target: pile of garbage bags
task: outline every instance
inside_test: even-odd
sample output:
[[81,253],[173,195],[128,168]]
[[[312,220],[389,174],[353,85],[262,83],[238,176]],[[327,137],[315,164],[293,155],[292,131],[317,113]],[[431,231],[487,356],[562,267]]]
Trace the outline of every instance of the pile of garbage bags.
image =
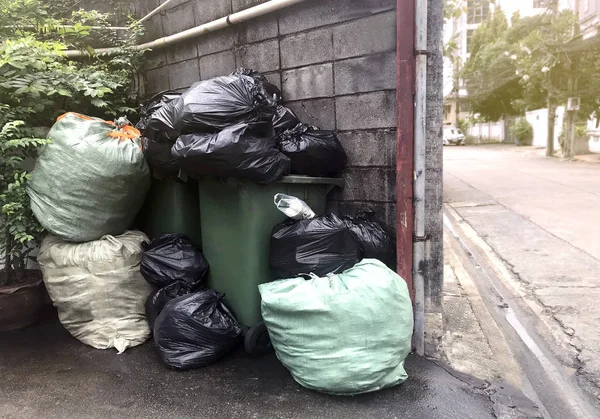
[[[412,327],[412,308],[405,282],[388,267],[394,264],[394,244],[391,237],[369,212],[354,217],[315,213],[306,202],[281,192],[274,196],[275,206],[289,218],[261,235],[261,242],[270,240],[269,257],[256,262],[261,279],[270,267],[272,277],[264,277],[264,284],[249,287],[256,315],[260,293],[263,324],[240,324],[224,295],[206,286],[210,267],[201,247],[183,234],[166,234],[149,240],[142,232],[129,230],[150,186],[150,170],[156,177],[232,177],[262,184],[274,183],[289,174],[323,177],[335,176],[345,168],[348,158],[335,133],[302,123],[291,110],[282,105],[282,93],[259,72],[241,67],[230,75],[197,82],[184,92],[167,91],[154,96],[143,106],[137,128],[129,126],[126,120],[111,122],[70,112],[58,119],[49,134],[53,141],[41,151],[27,188],[33,213],[49,234],[42,243],[38,258],[47,288],[65,328],[79,341],[99,349],[116,348],[120,353],[153,337],[158,359],[170,369],[183,370],[210,365],[237,350],[241,345],[262,341],[265,324],[278,357],[302,386],[333,394],[356,394],[394,386],[407,378],[402,364],[409,350]],[[232,303],[237,302],[233,292],[228,291]]]
[[283,279],[259,285],[262,315],[278,358],[290,371],[295,380],[305,387],[327,393],[349,395],[373,391],[399,384],[407,378],[403,365],[411,347],[412,326],[412,305],[405,281],[387,266],[394,264],[394,243],[384,227],[374,220],[374,213],[365,212],[353,217],[332,214],[316,215],[304,201],[289,195],[277,194],[274,199],[276,207],[290,218],[274,227],[271,234],[270,265],[274,277]]
[[233,314],[224,301],[224,296],[206,288],[205,283],[209,266],[200,248],[185,235],[177,234],[165,234],[151,241],[142,243],[144,250],[141,263],[141,273],[149,283],[160,287],[147,298],[145,306],[146,314],[153,332],[154,341],[159,357],[165,365],[172,369],[183,370],[205,366],[213,363],[237,349],[243,341],[243,333]]
[[140,274],[141,244],[148,238],[140,231],[128,231],[143,202],[150,185],[150,172],[142,151],[139,131],[123,119],[112,122],[71,112],[59,117],[47,136],[53,141],[44,147],[38,157],[27,188],[33,213],[43,227],[50,233],[42,242],[38,258],[46,287],[59,315],[60,322],[76,338],[86,344],[100,349],[115,348],[120,352],[146,341],[151,333],[144,312],[144,303],[152,288]]
[[306,203],[298,198],[283,194],[277,194],[274,198],[275,206],[290,218],[275,226],[272,231],[270,242],[270,266],[275,278],[283,278],[313,274],[320,276],[340,273],[366,258],[378,259],[389,267],[394,265],[395,254],[394,243],[390,235],[380,223],[374,220],[374,212],[365,211],[355,217],[345,216],[341,218],[334,214],[316,215]]
[[291,110],[281,105],[283,98],[280,90],[269,82],[260,72],[245,68],[241,68],[228,75],[197,82],[179,96],[171,90],[155,96],[142,108],[142,119],[138,125],[142,129],[144,152],[152,170],[160,177],[175,177],[182,175],[198,178],[205,176],[228,176],[263,184],[272,183],[289,174],[316,176],[333,176],[345,168],[347,156],[334,132],[302,124]]

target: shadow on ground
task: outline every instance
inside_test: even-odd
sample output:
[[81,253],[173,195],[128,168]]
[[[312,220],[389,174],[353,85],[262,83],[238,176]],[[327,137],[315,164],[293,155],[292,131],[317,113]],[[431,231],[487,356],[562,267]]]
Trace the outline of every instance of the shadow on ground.
[[374,393],[351,397],[328,396],[305,389],[295,383],[289,374],[273,355],[255,359],[240,352],[212,366],[188,372],[177,372],[166,369],[159,361],[150,342],[119,355],[113,350],[100,351],[85,346],[70,336],[55,318],[50,318],[40,324],[22,331],[0,334],[0,418],[273,418],[328,418],[479,419],[502,417],[507,418],[539,418],[536,408],[517,391],[483,382],[445,369],[428,360],[412,355],[407,360],[408,381],[398,387]]

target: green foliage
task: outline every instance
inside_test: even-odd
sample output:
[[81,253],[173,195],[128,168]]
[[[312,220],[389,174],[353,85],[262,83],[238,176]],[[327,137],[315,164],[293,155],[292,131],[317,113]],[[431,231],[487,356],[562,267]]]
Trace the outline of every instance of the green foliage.
[[506,115],[515,115],[519,112],[514,105],[514,99],[519,98],[521,89],[518,80],[514,75],[517,70],[514,59],[516,47],[507,42],[506,36],[509,31],[508,22],[505,15],[501,9],[497,8],[491,16],[474,31],[470,47],[471,54],[464,67],[462,73],[468,93],[468,101],[473,113],[479,114],[484,121],[495,121]]
[[[589,137],[588,138],[589,133],[586,125],[581,124],[575,126],[575,140],[582,140],[587,141]],[[564,123],[560,133],[558,137],[558,141],[561,148],[566,156],[566,149],[564,144],[566,135],[566,123]]]
[[[511,26],[508,28],[506,17],[497,8],[492,16],[474,32],[471,43],[471,55],[462,72],[466,85],[472,110],[488,120],[496,120],[505,115],[518,115],[530,110],[546,107],[548,94],[559,104],[566,103],[568,95],[581,96],[581,112],[587,116],[593,113],[599,106],[596,98],[600,97],[600,59],[596,48],[575,54],[570,46],[576,24],[576,18],[572,11],[566,10],[559,13],[554,21],[549,14],[521,18],[517,12],[511,19]],[[572,93],[568,91],[568,79],[575,71],[580,81],[594,81],[595,89],[582,88]]]
[[531,145],[533,138],[533,128],[529,122],[525,118],[521,118],[510,128],[510,132],[511,136],[515,137],[519,145]]
[[466,135],[468,131],[469,125],[470,127],[470,122],[466,119],[459,119],[457,125],[461,132]]
[[5,124],[0,131],[0,224],[4,230],[0,236],[0,251],[4,256],[4,260],[6,275],[3,280],[8,283],[14,280],[21,280],[24,272],[29,255],[40,238],[43,230],[32,214],[25,186],[31,175],[23,167],[25,160],[35,158],[37,148],[49,142],[49,140],[32,137],[32,129],[28,129],[23,121],[13,121]]
[[[134,119],[138,103],[137,90],[133,82],[142,64],[142,51],[136,51],[132,48],[141,34],[141,25],[131,22],[128,31],[117,32],[106,28],[114,21],[128,19],[93,11],[85,11],[77,8],[78,1],[62,0],[51,2],[39,0],[0,0],[0,114],[0,224],[5,229],[0,234],[0,251],[4,256],[5,271],[17,281],[26,265],[28,254],[39,240],[42,229],[33,216],[25,189],[29,174],[25,168],[27,162],[35,157],[37,148],[48,142],[36,137],[34,127],[50,127],[59,115],[71,111],[107,119],[124,116]],[[101,57],[93,55],[93,46],[118,47],[119,53],[110,57]],[[90,57],[80,61],[69,60],[63,52],[68,49],[78,49],[90,52]]]

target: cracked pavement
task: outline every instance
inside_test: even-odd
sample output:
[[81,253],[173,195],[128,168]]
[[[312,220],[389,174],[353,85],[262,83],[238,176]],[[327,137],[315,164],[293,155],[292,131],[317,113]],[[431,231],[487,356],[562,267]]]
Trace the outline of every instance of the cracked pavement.
[[539,315],[551,331],[545,337],[558,358],[567,365],[577,370],[577,378],[581,387],[598,400],[600,396],[600,334],[597,330],[600,316],[600,164],[560,161],[544,158],[542,150],[504,145],[469,147],[446,147],[444,155],[444,200],[466,221],[506,264],[518,280],[521,293],[536,301],[541,308]]

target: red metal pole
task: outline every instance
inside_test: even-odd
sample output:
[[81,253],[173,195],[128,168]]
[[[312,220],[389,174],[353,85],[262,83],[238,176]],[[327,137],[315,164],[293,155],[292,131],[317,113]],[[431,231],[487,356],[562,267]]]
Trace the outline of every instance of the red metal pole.
[[415,0],[397,0],[396,12],[397,16],[396,43],[396,91],[397,123],[396,142],[397,146],[396,163],[396,220],[397,272],[407,283],[411,297],[414,302],[413,281],[413,232],[414,228],[413,211],[413,180],[414,118],[415,67],[414,44],[415,20]]

